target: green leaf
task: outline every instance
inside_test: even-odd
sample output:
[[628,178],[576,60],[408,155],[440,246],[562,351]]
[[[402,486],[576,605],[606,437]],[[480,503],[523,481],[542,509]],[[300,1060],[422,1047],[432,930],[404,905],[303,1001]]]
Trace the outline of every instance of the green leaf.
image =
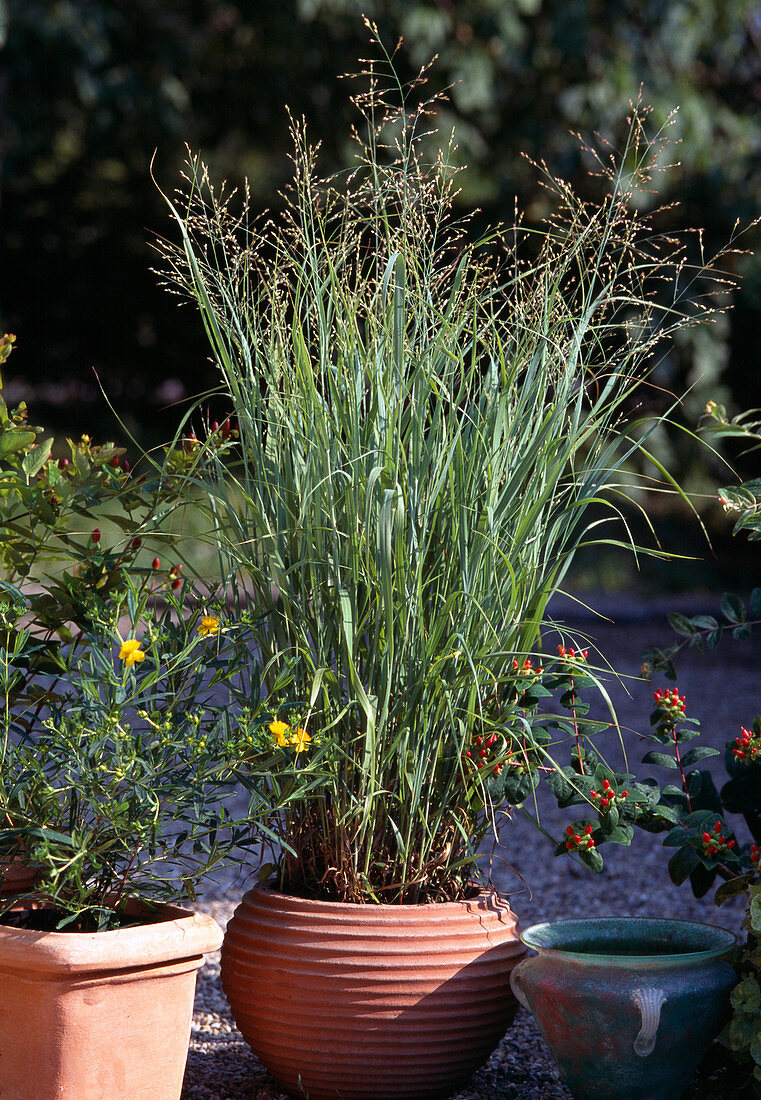
[[605,834],[606,841],[624,846],[630,846],[632,842],[634,834],[634,826],[618,824],[610,833]]
[[690,882],[693,893],[696,898],[701,898],[706,894],[713,884],[717,875],[716,867],[707,867],[700,861],[690,874]]
[[717,629],[719,625],[716,619],[712,616],[702,615],[691,617],[691,622],[694,627],[701,630],[707,630],[712,631]]
[[34,477],[42,468],[48,460],[52,449],[53,441],[52,437],[27,452],[22,461],[22,468],[29,478]]
[[539,776],[531,772],[517,773],[513,770],[504,769],[502,773],[505,777],[504,786],[504,797],[509,804],[516,806],[521,805],[531,794],[537,785]]
[[579,853],[579,857],[582,863],[590,870],[595,873],[600,873],[603,869],[604,863],[602,855],[596,847]]
[[0,436],[0,459],[6,458],[12,454],[25,450],[33,444],[36,438],[36,433],[28,431],[10,429],[3,432]]
[[743,603],[736,595],[729,593],[725,593],[722,598],[721,603],[721,610],[726,619],[731,623],[742,623],[745,618],[745,609]]
[[706,746],[697,746],[688,750],[682,757],[682,764],[684,768],[689,768],[700,760],[720,755],[719,750]]
[[669,861],[668,866],[669,874],[672,882],[679,887],[692,873],[699,864],[699,857],[695,849],[690,847],[682,848],[673,855]]
[[691,621],[684,615],[680,613],[669,613],[667,617],[668,623],[675,632],[681,636],[687,637],[691,637],[697,632]]
[[749,874],[730,879],[720,885],[717,889],[714,899],[715,903],[719,906],[728,900],[745,892],[753,876]]
[[761,587],[755,587],[751,593],[749,603],[749,608],[752,619],[761,619]]
[[653,750],[649,750],[642,759],[642,763],[647,764],[651,764],[665,767],[677,770],[678,766],[676,760],[672,756]]

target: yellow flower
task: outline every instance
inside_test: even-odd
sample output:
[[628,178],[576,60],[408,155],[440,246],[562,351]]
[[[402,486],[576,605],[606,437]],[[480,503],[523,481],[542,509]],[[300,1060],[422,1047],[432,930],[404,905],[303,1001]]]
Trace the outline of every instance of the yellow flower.
[[289,744],[294,747],[297,754],[308,750],[312,739],[307,731],[299,727],[289,739]]
[[290,727],[288,724],[280,720],[275,720],[268,726],[273,736],[273,742],[282,747],[289,745],[289,739],[285,736]]
[[120,659],[124,660],[127,668],[131,668],[136,663],[142,662],[145,658],[145,654],[141,648],[141,642],[133,638],[123,642],[119,655]]
[[220,625],[220,621],[219,617],[211,615],[206,615],[202,617],[198,627],[198,634],[203,637],[213,636],[219,632]]

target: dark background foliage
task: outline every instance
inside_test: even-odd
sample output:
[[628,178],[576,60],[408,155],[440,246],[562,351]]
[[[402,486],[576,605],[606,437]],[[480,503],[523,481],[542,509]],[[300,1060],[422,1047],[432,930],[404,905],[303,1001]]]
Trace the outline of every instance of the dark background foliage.
[[[178,420],[170,402],[215,383],[198,320],[159,288],[150,268],[152,235],[171,231],[164,206],[149,171],[152,158],[157,182],[170,192],[178,180],[186,143],[202,152],[216,174],[235,183],[248,175],[258,204],[272,206],[290,173],[286,104],[308,120],[313,138],[323,141],[322,168],[327,172],[351,162],[347,87],[338,76],[356,70],[370,48],[361,12],[376,20],[387,43],[405,37],[398,59],[402,77],[438,53],[430,88],[451,88],[439,121],[446,131],[454,123],[463,165],[461,203],[482,208],[484,220],[512,219],[516,199],[533,222],[547,209],[528,157],[546,160],[552,170],[588,187],[587,168],[572,130],[616,141],[642,84],[644,101],[653,105],[653,129],[678,105],[673,135],[681,141],[675,156],[681,163],[664,172],[665,199],[680,206],[660,218],[660,226],[702,226],[707,247],[727,240],[737,217],[747,221],[760,212],[761,6],[745,0],[284,0],[0,0],[0,170],[3,272],[0,323],[20,338],[7,377],[8,396],[31,399],[37,416],[56,429],[113,431],[94,373],[144,442],[163,434]],[[658,379],[678,390],[695,384],[684,415],[692,424],[708,396],[743,407],[761,403],[756,331],[761,317],[761,262],[745,258],[743,288],[726,323],[693,333],[662,366]]]

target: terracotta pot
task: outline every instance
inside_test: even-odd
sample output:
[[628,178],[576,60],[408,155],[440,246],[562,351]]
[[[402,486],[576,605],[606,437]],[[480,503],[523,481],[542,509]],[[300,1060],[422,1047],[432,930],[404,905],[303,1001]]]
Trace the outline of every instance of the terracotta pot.
[[37,883],[39,876],[39,869],[35,866],[29,864],[23,855],[18,855],[11,859],[0,859],[0,897],[7,897],[15,894],[27,892],[33,889]]
[[206,953],[219,947],[223,932],[211,918],[172,906],[163,906],[149,924],[98,933],[40,932],[0,926],[0,1097],[9,1100],[179,1100],[189,1040],[196,975]]
[[283,895],[265,887],[256,887],[244,897],[228,927],[222,951],[222,983],[238,1026],[257,1057],[288,1092],[315,1100],[397,1100],[450,1095],[486,1060],[510,1025],[518,1005],[509,987],[510,972],[524,954],[516,918],[505,900],[490,892],[460,903],[382,906],[313,901]]

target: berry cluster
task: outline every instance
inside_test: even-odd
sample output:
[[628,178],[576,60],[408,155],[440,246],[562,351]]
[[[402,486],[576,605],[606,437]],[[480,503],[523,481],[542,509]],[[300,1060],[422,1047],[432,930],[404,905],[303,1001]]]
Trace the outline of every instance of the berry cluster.
[[736,738],[736,747],[731,750],[735,757],[742,762],[746,764],[750,764],[761,760],[761,733],[755,733],[742,727],[740,736]]
[[168,578],[169,576],[169,583],[172,589],[177,590],[183,585],[183,579],[180,575],[183,567],[182,564],[175,564],[169,571]]
[[735,845],[735,839],[727,840],[726,836],[722,833],[722,824],[718,820],[714,826],[713,833],[704,832],[702,836],[703,850],[704,854],[709,857],[714,857],[730,851]]
[[522,663],[513,658],[512,665],[513,670],[524,676],[528,676],[532,677],[541,675],[545,670],[541,667],[534,668],[531,659],[527,658]]
[[558,654],[562,660],[571,663],[576,663],[588,661],[589,649],[577,650],[573,648],[567,648],[562,645],[558,645],[557,650]]
[[584,828],[581,834],[575,832],[573,826],[569,825],[566,829],[566,833],[565,846],[568,851],[586,851],[595,848],[595,842],[591,834],[593,829],[592,825],[588,824]]
[[493,774],[499,775],[504,766],[504,762],[496,762],[500,754],[497,746],[500,740],[497,734],[492,734],[485,738],[479,735],[472,739],[471,748],[463,753],[463,758],[479,770],[487,768],[491,770]]
[[761,850],[755,844],[751,844],[750,855],[751,861],[757,872],[761,871]]
[[659,689],[654,692],[654,699],[657,706],[662,713],[664,721],[671,725],[675,724],[680,718],[684,716],[686,709],[685,696],[679,696],[678,688],[674,687],[673,689]]
[[591,798],[595,803],[600,812],[606,812],[613,804],[625,801],[628,796],[628,790],[623,790],[620,792],[616,792],[607,779],[603,779],[602,790],[599,792],[594,789],[590,791]]

